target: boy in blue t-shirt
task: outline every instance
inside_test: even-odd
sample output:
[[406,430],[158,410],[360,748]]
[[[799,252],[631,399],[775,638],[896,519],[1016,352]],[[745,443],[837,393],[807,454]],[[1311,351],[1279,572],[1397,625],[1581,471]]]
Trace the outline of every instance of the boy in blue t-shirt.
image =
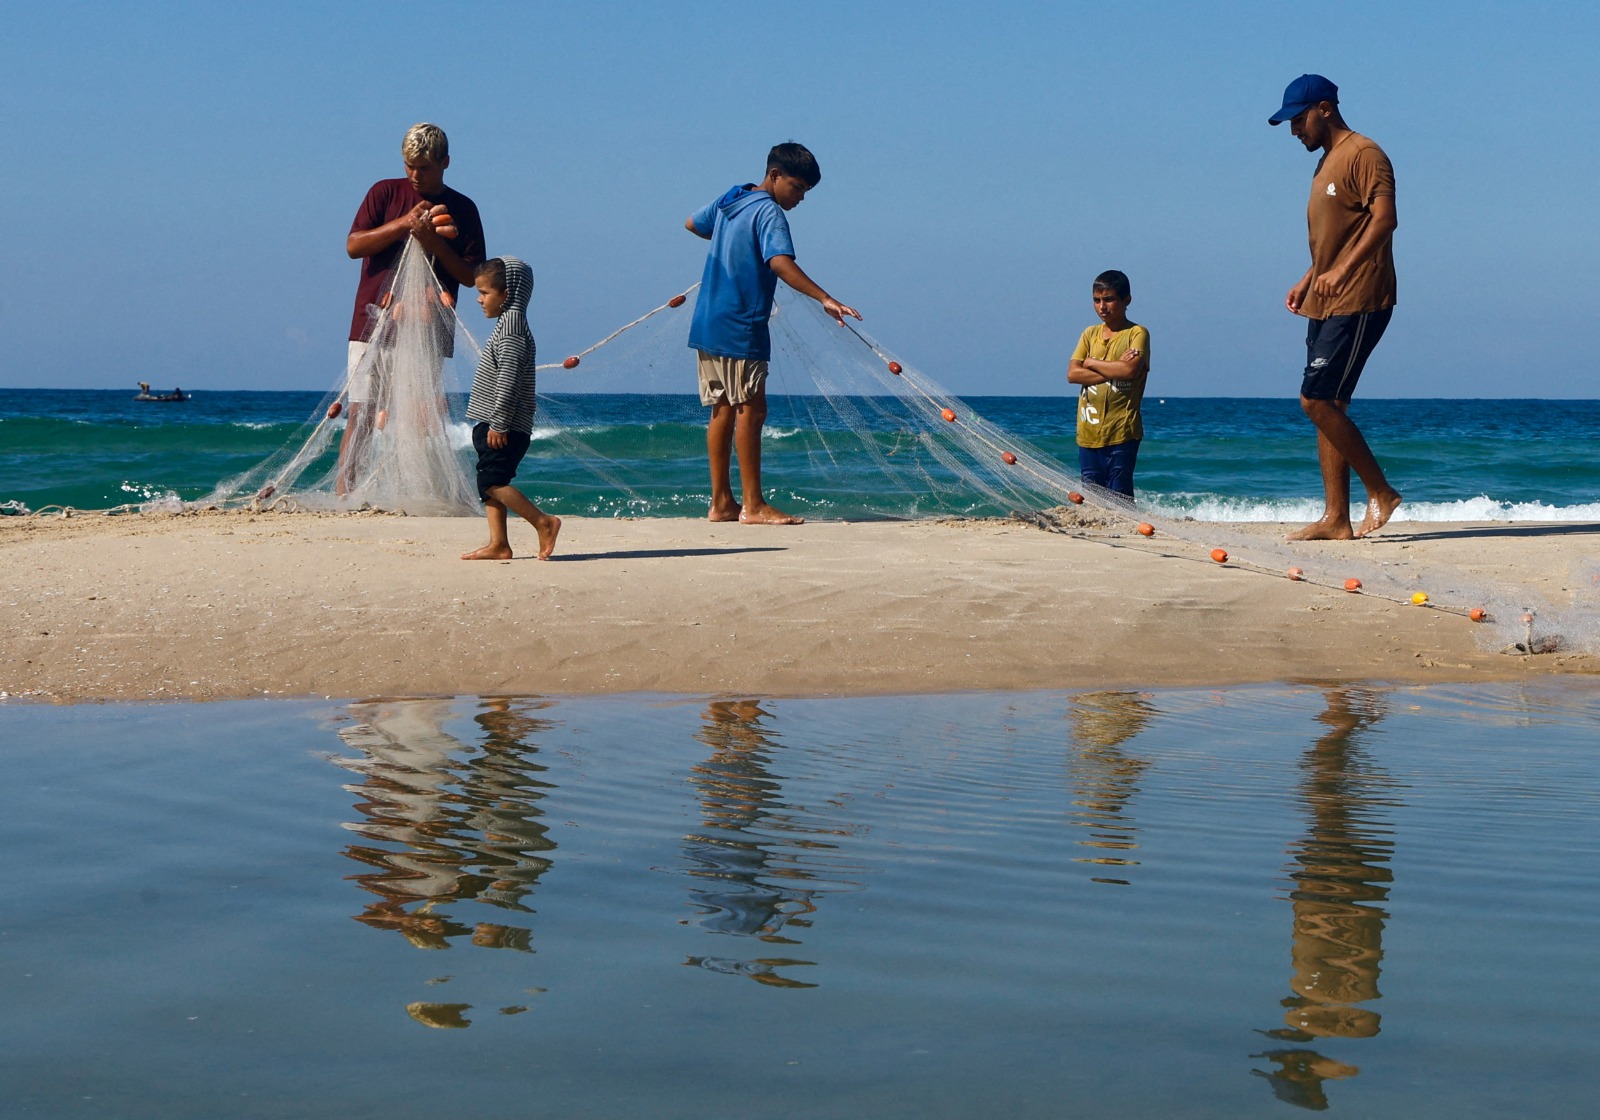
[[[833,299],[797,266],[785,212],[796,207],[821,179],[815,158],[804,146],[791,142],[771,148],[763,182],[734,187],[687,219],[686,229],[711,242],[691,325],[689,346],[699,352],[700,401],[711,409],[707,438],[712,488],[709,520],[761,524],[799,524],[804,519],[781,512],[764,501],[760,480],[760,438],[767,411],[765,386],[771,349],[768,325],[777,279],[815,300],[842,326],[845,314],[860,320],[860,312]],[[735,501],[729,476],[733,451],[737,451],[743,502]]]

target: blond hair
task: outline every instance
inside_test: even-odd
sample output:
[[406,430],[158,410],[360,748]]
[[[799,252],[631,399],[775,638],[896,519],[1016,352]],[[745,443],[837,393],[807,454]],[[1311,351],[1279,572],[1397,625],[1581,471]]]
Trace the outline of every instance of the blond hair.
[[408,129],[402,141],[402,158],[408,162],[418,158],[427,158],[441,162],[448,158],[448,140],[443,130],[433,123],[419,122]]

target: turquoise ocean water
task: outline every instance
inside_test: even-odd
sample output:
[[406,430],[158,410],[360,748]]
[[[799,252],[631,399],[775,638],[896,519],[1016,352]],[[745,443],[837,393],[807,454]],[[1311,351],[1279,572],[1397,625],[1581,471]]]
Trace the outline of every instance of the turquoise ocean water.
[[[0,400],[0,503],[31,509],[63,504],[85,509],[197,499],[304,435],[306,423],[325,399],[315,392],[200,392],[184,404],[136,404],[125,391],[19,390]],[[1407,495],[1402,520],[1600,521],[1600,401],[1476,400],[1358,400],[1352,408],[1394,483]],[[1313,519],[1322,509],[1312,430],[1293,399],[1148,398],[1138,477],[1141,504],[1158,514],[1233,521]],[[592,394],[544,397],[542,425],[518,481],[537,502],[558,513],[700,516],[706,504],[704,410],[688,396]],[[815,518],[912,517],[948,513],[1002,515],[939,470],[883,474],[874,464],[894,464],[901,432],[874,430],[869,445],[843,439],[837,414],[807,397],[776,397],[763,451],[769,494],[779,505]],[[1074,405],[1065,397],[969,397],[966,406],[1075,470]],[[467,424],[454,425],[464,462],[471,461]],[[582,455],[557,436],[552,421],[582,441]],[[625,477],[633,492],[624,500],[613,481]],[[594,470],[597,459],[608,461],[607,475]]]

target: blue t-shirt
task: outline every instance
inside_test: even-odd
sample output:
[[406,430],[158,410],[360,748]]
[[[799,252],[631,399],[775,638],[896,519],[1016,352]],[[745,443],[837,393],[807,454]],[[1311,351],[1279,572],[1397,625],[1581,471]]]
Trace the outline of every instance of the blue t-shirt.
[[718,356],[757,360],[770,360],[771,345],[768,324],[778,277],[766,263],[776,256],[795,256],[786,215],[769,194],[746,185],[731,187],[722,197],[693,214],[695,231],[712,237],[691,324],[688,346]]

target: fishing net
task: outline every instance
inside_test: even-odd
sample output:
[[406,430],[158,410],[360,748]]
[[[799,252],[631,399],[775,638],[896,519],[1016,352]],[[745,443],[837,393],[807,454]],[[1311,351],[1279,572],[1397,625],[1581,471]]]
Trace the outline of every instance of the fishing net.
[[[1535,653],[1600,648],[1600,585],[1579,572],[1567,602],[1554,603],[1527,586],[1499,586],[1432,560],[1424,567],[1395,552],[1281,541],[1250,527],[1161,515],[1078,479],[1077,466],[996,425],[852,319],[840,325],[815,302],[780,285],[770,322],[772,346],[768,417],[761,442],[763,491],[773,506],[808,518],[1009,517],[1046,529],[1205,563],[1215,562],[1403,602],[1461,614],[1481,611],[1483,645]],[[249,472],[223,483],[202,505],[257,508],[380,509],[416,514],[478,514],[465,394],[480,347],[445,298],[421,249],[410,242],[382,305],[373,309],[372,344],[357,374],[372,372],[373,398],[352,407],[346,387],[328,396],[294,442]],[[551,512],[592,516],[706,517],[709,501],[704,409],[696,394],[695,358],[686,344],[696,289],[691,287],[583,349],[539,366],[539,405],[533,441],[516,485]]]
[[408,239],[392,281],[379,303],[368,307],[372,320],[367,350],[337,391],[325,398],[293,441],[246,473],[224,481],[200,505],[231,507],[389,510],[421,515],[472,515],[481,511],[471,468],[470,427],[464,422],[462,388],[469,383],[480,353],[416,241]]

